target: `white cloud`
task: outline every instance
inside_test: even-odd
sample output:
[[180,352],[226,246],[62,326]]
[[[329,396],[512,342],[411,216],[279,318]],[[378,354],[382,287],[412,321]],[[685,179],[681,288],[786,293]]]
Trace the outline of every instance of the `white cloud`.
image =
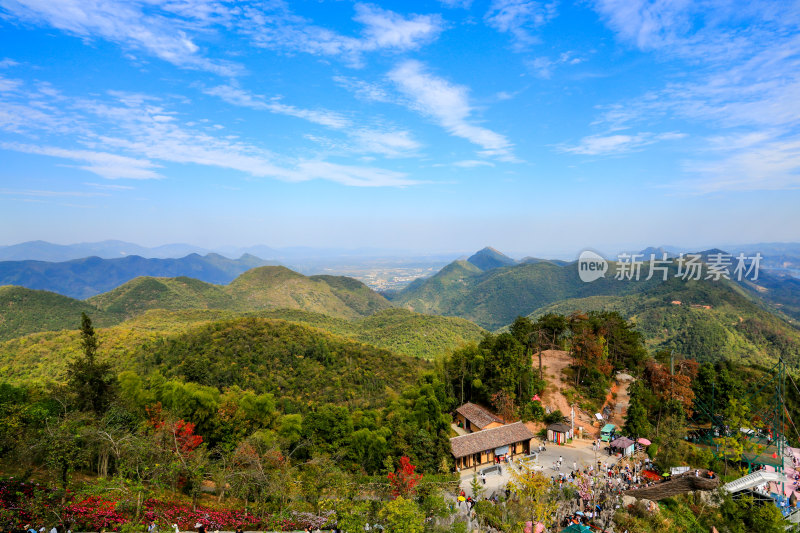
[[454,166],[462,168],[472,168],[484,166],[492,167],[496,166],[494,164],[488,161],[480,160],[463,160],[452,163]]
[[556,2],[548,2],[533,0],[493,0],[484,18],[487,24],[500,32],[509,33],[513,36],[515,47],[521,50],[538,41],[533,31],[556,17]]
[[90,197],[109,196],[108,193],[77,191],[62,191],[42,190],[20,189],[0,189],[0,194],[12,196],[41,197],[47,198],[54,197]]
[[442,5],[449,8],[458,8],[469,9],[472,4],[472,0],[439,0]]
[[701,160],[690,160],[683,162],[683,168],[692,178],[672,183],[669,187],[701,193],[709,193],[728,190],[767,190],[800,189],[800,140],[796,138],[759,139],[749,134],[743,138],[734,135],[729,138],[714,138],[721,152],[720,157]]
[[408,131],[384,131],[372,129],[363,129],[353,132],[351,135],[355,142],[355,150],[359,152],[363,152],[379,154],[388,157],[402,157],[412,155],[421,147],[420,143],[416,141]]
[[151,161],[112,154],[107,152],[100,152],[85,150],[66,149],[49,146],[39,146],[28,144],[2,142],[0,146],[4,149],[71,160],[86,163],[77,167],[107,179],[154,179],[163,177],[152,169],[159,167]]
[[583,58],[575,56],[573,51],[562,52],[556,59],[551,59],[547,57],[538,57],[527,62],[528,67],[538,76],[544,79],[550,79],[556,67],[563,64],[572,65],[576,65],[583,62]]
[[438,15],[411,15],[407,18],[397,13],[369,4],[356,4],[356,15],[353,20],[362,23],[365,27],[363,33],[363,46],[365,50],[389,49],[404,50],[415,49],[435,39],[444,28],[443,19]]
[[0,68],[7,68],[17,66],[19,65],[19,63],[9,58],[5,58],[5,59],[0,60]]
[[411,101],[411,107],[435,120],[452,135],[463,138],[481,147],[483,154],[509,160],[515,159],[512,153],[512,144],[502,135],[490,130],[473,124],[470,120],[473,109],[469,103],[467,87],[454,85],[443,79],[428,73],[422,64],[417,61],[410,60],[403,63],[390,72],[388,76]]
[[392,102],[393,99],[386,88],[382,84],[369,82],[350,77],[340,76],[334,76],[333,81],[351,92],[358,98],[363,100],[375,102]]
[[213,60],[205,57],[188,33],[205,30],[208,26],[224,20],[228,10],[219,2],[196,0],[172,1],[136,0],[0,0],[0,5],[7,12],[23,22],[45,24],[84,39],[101,38],[135,50],[140,50],[177,66],[204,70],[223,75],[232,75],[239,71],[239,67],[227,61]]
[[202,90],[209,95],[216,96],[229,103],[235,105],[300,118],[310,122],[336,129],[341,129],[350,125],[350,121],[338,113],[326,110],[312,110],[304,109],[282,103],[279,98],[274,97],[269,99],[262,96],[253,94],[233,85],[222,85]]
[[695,150],[682,165],[690,178],[677,181],[674,186],[695,191],[795,188],[800,168],[795,147],[800,140],[800,72],[800,37],[796,30],[800,22],[800,3],[775,0],[755,0],[746,3],[721,0],[690,1],[644,0],[595,0],[595,8],[620,41],[658,55],[662,61],[673,61],[671,70],[678,72],[671,83],[635,98],[605,107],[596,124],[614,132],[634,127],[647,129],[650,124],[679,119],[712,131],[705,140],[695,134]]
[[[32,105],[28,98],[38,99],[41,92],[23,86],[16,89],[0,102],[0,128],[19,137],[27,137],[27,142],[6,142],[0,145],[2,149],[76,161],[77,167],[105,178],[145,179],[163,177],[155,171],[165,163],[193,164],[237,171],[253,177],[267,177],[293,182],[323,179],[354,186],[406,186],[418,183],[402,172],[368,166],[334,164],[311,157],[281,157],[260,146],[239,139],[233,135],[217,131],[209,121],[202,119],[192,124],[182,123],[179,114],[165,107],[160,99],[140,94],[111,92],[109,98],[100,100],[67,97],[50,87],[46,92],[57,95],[57,100],[48,105],[40,104]],[[372,141],[372,149],[395,154],[418,146],[408,133],[381,130]],[[64,139],[66,133],[80,144],[80,148],[55,146]],[[41,142],[42,136],[52,136],[53,142]],[[358,132],[368,140],[369,136],[363,128]]]
[[207,94],[219,97],[225,101],[234,105],[296,117],[337,130],[347,130],[343,133],[350,138],[350,143],[339,143],[323,137],[308,134],[306,138],[336,150],[350,152],[379,154],[388,157],[403,157],[411,155],[422,146],[408,132],[389,129],[380,129],[369,127],[354,127],[351,121],[338,113],[326,110],[307,110],[284,104],[275,98],[269,99],[250,93],[232,85],[223,85],[202,90]]
[[559,145],[558,150],[562,152],[584,155],[609,155],[629,152],[662,141],[682,139],[686,135],[675,132],[669,132],[656,135],[646,132],[635,135],[622,134],[602,135],[595,135],[584,137],[579,144],[573,146],[567,145]]
[[361,35],[355,37],[343,35],[312,23],[307,19],[293,14],[284,2],[275,2],[267,7],[245,7],[241,25],[256,46],[300,51],[308,54],[336,57],[354,66],[362,66],[362,53],[379,50],[389,50],[402,51],[415,49],[436,39],[445,27],[440,15],[424,15],[414,14],[405,16],[370,4],[356,4],[354,20],[364,25]]

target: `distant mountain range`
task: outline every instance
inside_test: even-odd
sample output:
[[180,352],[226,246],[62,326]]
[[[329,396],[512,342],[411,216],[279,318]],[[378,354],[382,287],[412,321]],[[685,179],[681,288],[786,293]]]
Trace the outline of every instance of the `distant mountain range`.
[[255,267],[277,263],[246,254],[237,259],[229,259],[220,255],[211,253],[203,256],[194,253],[178,259],[165,259],[145,258],[135,255],[113,259],[103,259],[99,257],[91,257],[61,262],[27,261],[0,261],[0,285],[14,285],[33,289],[50,291],[74,298],[83,299],[108,291],[139,276],[166,277],[188,276],[208,283],[227,284],[244,272]]
[[[464,260],[454,261],[429,278],[419,279],[392,297],[392,304],[418,312],[465,318],[492,331],[507,325],[518,316],[537,316],[546,312],[569,313],[580,310],[617,310],[628,318],[636,320],[652,345],[673,348],[701,359],[716,351],[721,355],[739,358],[775,357],[780,353],[797,360],[800,356],[800,279],[761,270],[757,281],[686,281],[675,278],[676,264],[670,265],[670,278],[665,282],[658,276],[646,281],[647,266],[640,281],[616,280],[612,274],[586,284],[578,276],[578,264],[538,260],[514,261],[497,251],[487,248]],[[713,249],[697,253],[705,259],[721,250]]]
[[337,259],[377,257],[425,257],[430,256],[439,257],[443,255],[453,258],[458,254],[418,254],[406,251],[393,249],[365,248],[346,249],[342,248],[319,248],[302,246],[275,248],[264,245],[244,246],[224,246],[208,248],[182,243],[169,244],[153,247],[147,247],[119,240],[107,240],[99,242],[62,245],[41,241],[30,241],[12,245],[0,246],[0,261],[18,261],[29,260],[61,262],[95,256],[106,259],[113,259],[133,255],[149,258],[179,258],[191,254],[205,255],[214,253],[234,258],[244,255],[251,255],[268,260],[292,261],[314,259]]
[[[657,276],[650,280],[621,281],[610,275],[587,284],[580,280],[577,263],[527,258],[518,262],[493,249],[486,248],[464,259],[453,261],[429,278],[417,279],[389,301],[359,281],[348,277],[323,275],[307,276],[281,266],[259,266],[233,277],[233,281],[210,283],[190,276],[164,277],[141,276],[82,301],[50,292],[13,286],[0,287],[0,339],[19,339],[17,344],[0,347],[14,354],[30,354],[51,345],[56,333],[43,333],[26,341],[25,334],[77,328],[81,311],[89,313],[99,328],[132,323],[151,313],[161,312],[166,323],[149,326],[153,332],[192,323],[246,315],[279,316],[404,353],[429,357],[464,341],[480,339],[483,329],[496,330],[508,325],[518,316],[536,316],[549,311],[567,313],[578,310],[616,310],[636,322],[652,347],[672,348],[695,357],[772,358],[781,353],[794,362],[800,361],[800,279],[761,271],[758,281],[684,281],[674,277],[675,265],[670,266],[672,276],[666,283]],[[92,259],[72,262],[71,279],[101,278],[108,264],[151,264],[151,260],[133,257],[111,260]],[[189,257],[201,272],[230,276],[233,270],[262,260],[246,256],[235,261],[212,255]],[[37,279],[45,281],[58,263],[46,263]],[[160,268],[178,268],[168,261]],[[135,335],[149,335],[145,329]],[[715,250],[700,252],[704,257]],[[124,327],[116,334],[125,336]]]
[[110,291],[85,300],[74,299],[50,292],[11,286],[0,287],[0,340],[40,331],[76,328],[81,312],[88,312],[100,326],[114,325],[153,309],[177,310],[198,309],[211,309],[239,313],[278,309],[297,309],[348,319],[366,316],[392,306],[387,300],[356,279],[333,276],[305,276],[281,266],[264,266],[248,270],[226,285],[213,284],[189,277],[138,277]]

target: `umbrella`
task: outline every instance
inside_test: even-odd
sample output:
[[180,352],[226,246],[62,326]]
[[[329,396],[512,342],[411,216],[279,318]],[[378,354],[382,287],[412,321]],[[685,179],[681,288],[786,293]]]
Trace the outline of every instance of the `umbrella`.
[[651,443],[652,442],[645,438],[640,438],[636,441],[640,444],[641,444],[645,446],[649,446]]
[[462,501],[462,502],[466,500],[467,499],[463,496],[459,496],[458,499],[458,501]]
[[561,531],[561,533],[591,533],[591,528],[585,525],[581,524],[572,524],[566,528]]

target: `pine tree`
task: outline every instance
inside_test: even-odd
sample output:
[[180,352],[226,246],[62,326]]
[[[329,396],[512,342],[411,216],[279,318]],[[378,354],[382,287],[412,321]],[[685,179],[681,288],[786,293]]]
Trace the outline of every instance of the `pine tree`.
[[77,406],[83,410],[90,410],[99,416],[105,412],[115,393],[115,380],[110,363],[97,361],[97,351],[98,345],[96,335],[90,319],[86,314],[82,312],[81,331],[81,344],[83,353],[68,365],[67,374],[69,386],[75,396]]

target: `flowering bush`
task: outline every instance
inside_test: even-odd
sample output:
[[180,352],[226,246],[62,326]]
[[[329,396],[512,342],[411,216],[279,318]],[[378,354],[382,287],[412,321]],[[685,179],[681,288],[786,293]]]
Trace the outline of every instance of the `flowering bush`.
[[[9,520],[20,525],[27,523],[51,523],[59,516],[72,523],[72,529],[78,531],[99,531],[103,529],[118,531],[132,520],[122,512],[118,501],[97,496],[92,496],[79,499],[71,492],[63,493],[35,484],[9,480],[0,482],[0,516],[4,521]],[[181,531],[193,530],[197,522],[204,524],[207,530],[234,530],[238,527],[248,530],[297,530],[305,527],[320,528],[329,523],[333,516],[333,511],[318,515],[312,513],[296,512],[286,515],[272,515],[260,517],[238,509],[215,509],[199,506],[194,509],[189,505],[177,502],[167,502],[155,499],[148,499],[143,502],[144,513],[141,521],[142,527],[152,519],[162,524],[177,524]],[[62,493],[64,497],[64,506],[58,514],[49,511],[60,505]]]

